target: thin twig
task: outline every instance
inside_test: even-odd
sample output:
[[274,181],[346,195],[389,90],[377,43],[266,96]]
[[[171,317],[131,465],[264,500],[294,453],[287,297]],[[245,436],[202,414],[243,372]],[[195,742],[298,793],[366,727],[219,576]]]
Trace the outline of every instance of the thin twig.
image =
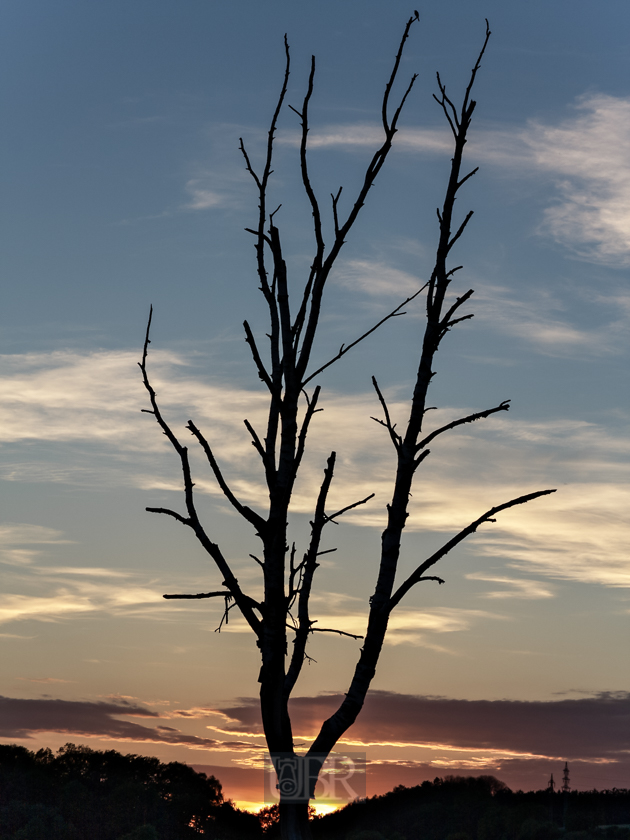
[[338,210],[338,203],[341,195],[342,189],[341,185],[336,195],[331,193],[334,227],[335,235],[337,235],[339,231]]
[[401,60],[405,44],[409,36],[409,32],[411,27],[417,18],[414,16],[408,20],[399,46],[390,78],[387,83],[382,103],[382,120],[383,128],[386,134],[390,133],[392,129],[389,124],[387,113],[390,94],[395,81]]
[[237,499],[227,483],[218,464],[211,448],[204,436],[191,420],[189,419],[187,427],[198,441],[203,449],[218,484],[221,489],[228,500],[239,514],[253,525],[260,534],[265,530],[267,523],[261,516],[243,504]]
[[321,386],[317,385],[310,400],[304,389],[302,391],[307,401],[307,409],[298,436],[298,443],[294,460],[294,464],[293,475],[296,476],[305,450],[306,443],[306,439],[311,420],[315,413],[323,410],[316,408],[321,390]]
[[387,405],[383,395],[380,390],[376,380],[374,376],[372,376],[372,382],[386,417],[386,422],[384,423],[376,418],[371,418],[388,429],[391,439],[396,449],[399,450],[399,448],[402,443],[402,438],[395,430],[395,425],[392,425]]
[[258,371],[259,378],[266,384],[269,390],[273,393],[273,387],[271,379],[262,361],[252,332],[248,322],[244,320],[243,324],[246,335],[246,340],[251,350],[254,362]]
[[249,432],[252,438],[252,444],[259,454],[264,463],[266,460],[266,453],[258,435],[251,424],[247,419],[244,419],[244,424]]
[[[348,637],[357,640],[363,639],[364,635],[359,635],[336,629],[330,628],[321,628],[312,626],[308,629],[308,633],[321,632],[333,633]],[[295,624],[291,624],[287,623],[286,627],[294,632],[298,633],[299,627]]]
[[335,513],[325,517],[327,522],[333,522],[336,518],[353,509],[366,503],[373,498],[374,498],[375,494],[373,493],[363,499],[349,505],[341,509]]
[[306,649],[310,629],[312,625],[309,615],[309,604],[313,579],[315,572],[319,565],[317,561],[322,533],[327,521],[325,509],[328,494],[333,478],[336,459],[336,454],[333,450],[328,458],[317,500],[314,519],[311,523],[311,536],[308,549],[301,564],[298,604],[298,619],[293,651],[284,682],[284,692],[288,698],[296,683],[304,662],[307,658]]
[[[456,311],[461,306],[474,294],[474,290],[470,289],[465,293],[458,297],[442,318],[442,324],[448,322]],[[455,270],[455,269],[448,273],[451,277]],[[450,278],[447,274],[447,279],[451,279]]]
[[343,345],[335,356],[302,381],[304,386],[316,376],[342,357],[354,347],[366,338],[391,318],[405,314],[398,311],[414,299],[427,287],[428,283],[425,283],[425,285],[415,293],[400,304],[391,312],[370,329],[349,345]]
[[311,627],[309,630],[310,633],[317,632],[324,632],[333,633],[352,638],[352,639],[359,640],[364,638],[364,636],[350,633],[345,631],[342,631],[337,629],[327,628]]
[[178,513],[172,510],[164,508],[160,508],[146,507],[145,510],[149,512],[167,515],[172,517],[181,523],[185,525],[190,525],[190,520]]
[[[452,249],[463,233],[470,220],[474,214],[474,211],[469,211],[464,220],[460,225],[456,233],[450,240],[448,244],[447,251],[448,253]],[[458,188],[466,179],[459,182],[457,186]]]
[[224,591],[214,591],[209,593],[187,594],[166,594],[162,596],[165,599],[173,599],[190,600],[207,599],[215,597],[232,597]]
[[[389,126],[387,115],[389,95],[397,76],[403,48],[408,36],[409,29],[413,20],[410,20],[405,28],[391,75],[383,97],[382,112],[385,116],[384,123],[385,139],[381,146],[374,154],[366,169],[362,185],[344,223],[338,225],[334,242],[320,269],[312,273],[306,288],[298,318],[306,318],[306,327],[299,354],[296,370],[298,378],[304,377],[309,363],[321,310],[321,302],[326,282],[350,231],[367,199],[368,194],[384,164],[391,149],[397,122],[405,102],[416,80],[415,74],[412,78]],[[307,301],[311,301],[307,319],[306,313]],[[300,320],[300,332],[303,327]]]
[[416,446],[416,451],[421,450],[440,434],[464,424],[474,422],[479,419],[484,419],[500,411],[508,411],[510,407],[510,400],[505,400],[498,406],[460,418],[435,430],[422,440]]

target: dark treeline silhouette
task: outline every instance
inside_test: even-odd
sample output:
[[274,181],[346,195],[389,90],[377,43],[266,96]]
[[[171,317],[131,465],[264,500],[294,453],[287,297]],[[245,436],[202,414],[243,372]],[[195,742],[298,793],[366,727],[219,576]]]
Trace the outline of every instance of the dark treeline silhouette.
[[54,754],[48,748],[35,753],[16,745],[0,745],[0,840],[183,840],[202,837],[211,840],[258,840],[262,835],[259,819],[254,815],[237,809],[224,799],[219,781],[178,762],[162,763],[156,758],[137,755],[123,755],[113,750],[97,751],[84,746],[67,744]]
[[545,790],[534,792],[513,792],[502,782],[491,776],[466,777],[448,776],[410,788],[400,786],[384,795],[357,801],[312,823],[314,840],[630,840],[630,827],[601,829],[597,827],[630,825],[630,790],[551,793]]
[[[217,840],[274,840],[279,837],[278,806],[268,808],[258,816],[239,810],[223,797],[220,781],[179,762],[163,763],[156,758],[65,744],[55,755],[49,748],[34,753],[19,745],[0,745],[0,840],[185,840],[190,837]],[[385,795],[355,801],[339,811],[310,821],[314,840],[630,840],[630,789],[580,792],[514,792],[493,776],[464,777],[448,776],[410,788],[399,786]]]

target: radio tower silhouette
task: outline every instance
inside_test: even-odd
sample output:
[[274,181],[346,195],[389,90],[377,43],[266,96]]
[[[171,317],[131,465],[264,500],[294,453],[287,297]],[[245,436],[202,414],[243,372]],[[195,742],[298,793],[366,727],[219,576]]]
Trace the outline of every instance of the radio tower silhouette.
[[568,762],[565,762],[565,767],[563,773],[563,783],[561,788],[563,795],[563,828],[566,832],[567,824],[567,814],[569,797],[570,787],[570,779],[569,775]]
[[549,800],[549,822],[552,823],[554,822],[554,794],[555,784],[553,776],[553,773],[552,773],[548,783],[547,790],[550,795]]
[[565,765],[563,773],[563,783],[561,788],[563,793],[570,793],[570,779],[569,775],[568,762],[565,762]]

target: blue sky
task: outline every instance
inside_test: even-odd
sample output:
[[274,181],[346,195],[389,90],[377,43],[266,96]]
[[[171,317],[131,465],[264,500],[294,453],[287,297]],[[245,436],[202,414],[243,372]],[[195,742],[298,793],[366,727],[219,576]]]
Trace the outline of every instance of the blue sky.
[[[241,331],[246,316],[261,335],[265,328],[248,227],[255,221],[256,197],[237,147],[240,136],[257,162],[283,75],[283,33],[288,33],[293,60],[288,103],[300,105],[312,52],[318,59],[310,154],[314,184],[323,199],[342,184],[348,202],[379,139],[380,98],[409,8],[400,2],[209,2],[37,2],[8,0],[0,13],[2,143],[0,365],[0,503],[2,694],[11,699],[74,702],[96,711],[104,700],[151,710],[181,727],[182,738],[99,726],[68,729],[67,720],[24,718],[1,738],[34,746],[80,740],[212,766],[253,767],[261,751],[226,748],[189,739],[228,739],[209,710],[232,709],[256,693],[257,658],[253,642],[237,621],[217,636],[218,605],[164,603],[162,592],[218,585],[218,577],[182,528],[143,513],[146,505],[180,505],[178,466],[147,414],[137,364],[150,303],[155,309],[151,366],[163,408],[176,429],[192,417],[214,441],[239,493],[248,504],[264,506],[264,492],[241,419],[259,416],[265,406]],[[472,287],[475,318],[451,334],[439,354],[433,396],[436,423],[512,398],[511,412],[442,439],[416,486],[403,563],[410,564],[489,507],[522,492],[557,486],[558,494],[513,511],[441,564],[448,586],[414,592],[395,619],[374,687],[382,692],[465,701],[526,701],[545,709],[561,698],[628,698],[628,461],[628,328],[630,321],[630,10],[626,3],[445,1],[422,6],[405,55],[400,79],[419,73],[391,156],[349,241],[330,285],[316,358],[324,360],[421,286],[430,271],[436,240],[435,208],[441,201],[449,159],[449,135],[433,95],[436,69],[457,98],[483,39],[485,16],[494,32],[475,91],[478,104],[467,153],[469,165],[481,167],[458,201],[476,212],[455,256],[462,288]],[[322,568],[316,608],[340,628],[361,633],[392,474],[391,452],[371,417],[377,410],[369,379],[374,373],[401,420],[417,360],[423,309],[418,302],[322,378],[325,399],[295,498],[294,538],[304,538],[319,476],[331,447],[340,457],[334,500],[341,505],[374,491],[377,497],[327,537],[340,549]],[[508,769],[504,739],[493,751],[414,735],[396,748],[375,734],[370,757],[421,778],[480,767],[515,785],[535,785],[536,774],[571,756],[577,785],[628,784],[628,763],[621,756],[537,753],[529,758],[517,744]],[[299,187],[295,115],[286,108],[281,117],[272,190],[292,277],[300,284],[312,250],[308,208]],[[198,487],[212,532],[253,587],[258,573],[247,559],[252,543],[198,462]],[[344,691],[358,650],[351,640],[318,639],[297,694]]]

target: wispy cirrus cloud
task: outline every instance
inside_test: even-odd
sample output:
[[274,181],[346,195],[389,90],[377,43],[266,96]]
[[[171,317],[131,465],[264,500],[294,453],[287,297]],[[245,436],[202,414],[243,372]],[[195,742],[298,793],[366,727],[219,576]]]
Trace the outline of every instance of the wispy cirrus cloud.
[[410,274],[395,268],[382,261],[361,260],[356,259],[343,262],[335,277],[337,283],[354,290],[358,289],[369,295],[399,295],[402,299],[412,295],[420,289],[425,282]]
[[147,587],[123,585],[119,586],[104,586],[100,583],[69,582],[60,586],[57,581],[57,586],[49,587],[46,594],[18,594],[4,593],[0,594],[0,623],[4,623],[32,619],[43,621],[61,620],[92,612],[104,612],[122,614],[130,614],[147,605],[159,605],[161,601],[161,593]]
[[204,210],[224,206],[228,201],[225,195],[218,191],[209,187],[206,183],[205,179],[199,178],[195,178],[189,180],[186,184],[186,191],[190,197],[190,201],[183,205],[184,209],[195,210]]
[[[495,525],[488,525],[470,541],[478,553],[529,566],[543,575],[625,587],[630,581],[625,552],[630,536],[627,481],[630,446],[626,434],[572,418],[534,423],[500,417],[438,437],[417,481],[407,530],[454,533],[494,505],[533,490],[562,485],[558,494],[501,515]],[[111,480],[162,492],[180,491],[180,479],[174,474],[166,443],[150,415],[139,415],[144,404],[137,382],[136,353],[70,354],[9,358],[8,373],[0,381],[0,426],[5,442],[90,443],[93,458],[116,452],[116,471]],[[340,453],[329,506],[337,509],[375,492],[375,499],[344,518],[357,526],[382,528],[393,479],[393,462],[390,441],[370,417],[380,415],[375,395],[326,393],[320,403],[324,411],[313,420],[308,453],[293,498],[295,511],[310,514],[321,480],[321,472],[332,447]],[[264,428],[266,395],[216,381],[206,382],[186,369],[184,357],[162,351],[153,357],[154,380],[165,412],[179,433],[190,416],[203,428],[211,442],[221,441],[219,457],[235,493],[247,504],[265,507],[267,494],[257,461],[242,422],[247,417],[257,428]],[[5,560],[22,565],[35,562],[46,541],[61,539],[57,532],[32,531],[26,534],[0,530],[0,546]],[[193,462],[198,492],[223,498],[202,460]],[[434,429],[481,406],[441,409],[428,415]],[[77,601],[64,584],[54,602],[60,611],[71,610],[70,603],[87,605],[93,596],[86,590]],[[409,408],[396,391],[386,394],[393,422],[403,422]],[[15,602],[4,606],[13,614],[26,614],[36,604]],[[64,449],[64,466],[73,463]],[[22,476],[16,468],[11,475],[15,481]]]
[[63,539],[63,533],[58,530],[42,526],[18,523],[5,523],[0,526],[0,562],[6,564],[14,566],[28,566],[43,554],[42,546],[70,544],[70,540]]
[[[551,205],[544,210],[539,232],[554,239],[579,257],[593,262],[619,266],[630,265],[630,98],[591,93],[581,96],[573,107],[573,114],[551,124],[533,120],[526,125],[492,129],[481,127],[472,131],[467,149],[471,162],[500,167],[504,176],[520,177],[537,173],[555,178],[555,196]],[[375,124],[346,124],[314,130],[310,143],[313,149],[337,148],[350,150],[365,147],[376,148],[382,140],[382,131]],[[452,149],[452,139],[446,127],[442,129],[403,128],[397,134],[395,145],[399,151],[418,154],[448,154]],[[281,142],[297,144],[297,134],[284,136]]]
[[630,97],[616,97],[603,94],[581,96],[575,106],[576,115],[554,125],[532,122],[522,136],[537,168],[558,176],[558,201],[546,210],[541,229],[585,259],[615,265],[629,265],[630,259]]
[[3,590],[0,594],[0,624],[31,619],[42,621],[58,621],[95,612],[130,614],[161,603],[161,594],[138,574],[120,569],[83,566],[44,565],[46,551],[41,548],[31,550],[30,545],[52,548],[69,544],[62,532],[55,529],[21,523],[4,525],[0,529],[0,561],[10,568],[5,570]]
[[[0,442],[43,441],[85,441],[114,444],[117,449],[155,451],[164,448],[160,435],[146,436],[148,416],[141,418],[140,412],[148,403],[138,372],[138,352],[123,351],[83,353],[59,351],[47,354],[6,355],[1,357],[4,374],[0,377]],[[203,381],[190,375],[189,360],[171,351],[155,350],[149,360],[152,382],[162,390],[161,403],[167,410],[176,409],[174,423],[185,424],[187,411],[212,420],[218,428],[230,431],[237,416],[239,432],[244,414],[251,411],[258,417],[266,402],[265,394],[232,387],[226,384]]]
[[475,572],[464,575],[468,579],[481,581],[500,585],[502,588],[483,593],[482,597],[493,599],[537,599],[554,597],[554,593],[548,584],[544,584],[539,581],[523,578],[488,575],[482,572]]
[[[310,149],[342,148],[351,149],[364,147],[377,149],[384,142],[383,127],[373,123],[351,123],[317,127],[313,127],[309,135],[309,145]],[[436,153],[447,153],[452,150],[452,136],[447,128],[406,128],[400,128],[396,135],[395,147],[406,151]],[[278,143],[298,147],[301,140],[300,134],[294,131],[278,132]]]
[[15,523],[4,523],[0,525],[0,545],[31,544],[43,545],[60,544],[69,544],[71,541],[64,538],[64,534],[59,530],[43,526],[29,524]]
[[590,289],[584,296],[592,311],[597,313],[597,320],[593,319],[593,325],[587,327],[573,323],[567,305],[557,293],[548,288],[540,289],[529,289],[526,294],[519,297],[507,288],[485,283],[474,284],[475,292],[471,307],[477,321],[483,322],[485,328],[497,331],[525,341],[532,350],[545,355],[568,358],[597,358],[626,352],[626,339],[630,317],[630,295],[620,292],[608,295],[594,294]]
[[[512,289],[483,281],[473,282],[474,295],[464,312],[474,314],[476,322],[482,322],[485,330],[502,333],[526,342],[530,350],[543,355],[567,358],[594,358],[624,353],[627,346],[627,334],[630,321],[630,294],[620,291],[607,294],[596,293],[592,290],[571,293],[571,304],[577,298],[590,306],[596,317],[588,327],[574,323],[567,303],[558,292],[546,287],[520,290],[518,297]],[[390,305],[414,294],[425,284],[422,279],[392,266],[381,260],[350,260],[340,265],[335,279],[338,284],[354,291],[359,291],[373,298],[387,299]],[[422,317],[423,311],[420,306],[408,311],[410,317]]]
[[37,683],[49,684],[54,683],[68,683],[75,682],[60,678],[46,677],[33,678],[23,677],[17,677],[16,679],[23,681]]

